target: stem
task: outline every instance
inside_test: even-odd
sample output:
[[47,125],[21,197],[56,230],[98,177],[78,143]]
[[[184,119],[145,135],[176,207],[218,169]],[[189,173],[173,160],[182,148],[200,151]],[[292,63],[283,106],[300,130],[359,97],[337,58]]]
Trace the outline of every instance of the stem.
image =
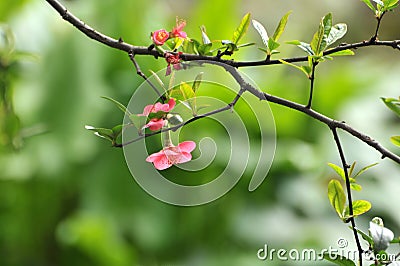
[[147,77],[141,70],[141,69],[135,58],[133,51],[130,51],[128,54],[130,59],[134,65],[137,74],[143,78],[150,86],[155,92],[162,101],[164,103],[166,99],[155,86]]
[[349,220],[352,226],[352,229],[356,243],[358,252],[359,260],[359,265],[362,266],[362,258],[363,250],[361,246],[360,242],[356,228],[355,220],[353,216],[352,196],[348,171],[349,166],[346,161],[345,157],[339,137],[337,133],[336,127],[331,127],[331,130],[339,153],[343,168],[345,176],[347,195],[348,200],[349,204],[349,216],[350,216]]
[[313,60],[312,61],[312,69],[310,79],[310,91],[308,103],[306,106],[307,109],[310,109],[312,104],[313,92],[314,88],[315,74],[315,69],[318,63]]
[[385,13],[386,12],[382,13],[382,15],[378,17],[378,16],[376,17],[377,21],[377,24],[374,35],[373,36],[371,39],[372,42],[373,40],[373,42],[377,40],[378,38],[378,32],[380,27],[381,21]]

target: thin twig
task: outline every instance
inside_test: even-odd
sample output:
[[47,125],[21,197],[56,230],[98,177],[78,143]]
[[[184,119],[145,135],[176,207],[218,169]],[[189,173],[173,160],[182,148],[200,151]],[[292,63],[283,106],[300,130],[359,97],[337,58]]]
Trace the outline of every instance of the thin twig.
[[379,16],[376,17],[377,21],[377,24],[374,35],[373,36],[371,39],[372,41],[376,41],[378,38],[378,34],[381,22],[382,19],[385,13],[385,11],[381,16],[377,17]]
[[182,123],[172,127],[164,128],[159,131],[142,135],[136,138],[126,142],[118,144],[115,144],[112,146],[117,147],[123,147],[151,136],[157,135],[163,132],[171,131],[175,131],[182,127],[195,121],[202,118],[208,117],[215,114],[232,109],[240,98],[243,93],[246,89],[241,88],[235,97],[230,103],[225,106],[203,114],[199,115],[197,115],[186,121]]
[[346,161],[345,157],[339,137],[337,133],[336,127],[331,127],[331,129],[340,157],[345,176],[345,179],[347,194],[349,210],[349,216],[350,216],[349,220],[351,224],[353,232],[357,247],[359,259],[359,265],[362,266],[362,259],[363,249],[362,249],[358,235],[357,229],[353,215],[354,214],[353,212],[351,188],[350,183],[348,171],[349,166]]
[[308,103],[307,102],[306,108],[310,109],[312,104],[313,92],[314,88],[315,74],[315,70],[318,63],[313,60],[312,63],[312,67],[310,79],[310,91]]
[[137,74],[143,78],[150,86],[155,92],[162,101],[164,104],[165,100],[165,96],[163,96],[153,83],[148,79],[146,75],[142,72],[140,67],[135,58],[135,56],[133,52],[132,51],[128,53],[130,59],[134,65]]

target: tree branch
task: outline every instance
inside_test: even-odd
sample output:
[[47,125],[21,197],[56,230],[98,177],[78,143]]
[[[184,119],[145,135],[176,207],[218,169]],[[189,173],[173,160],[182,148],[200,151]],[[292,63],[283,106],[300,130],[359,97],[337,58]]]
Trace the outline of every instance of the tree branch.
[[241,86],[256,97],[260,99],[293,109],[303,113],[331,127],[339,128],[355,137],[380,152],[383,158],[387,157],[400,165],[400,156],[393,153],[382,146],[376,141],[370,137],[348,125],[343,121],[337,121],[322,114],[314,110],[310,109],[303,105],[260,91],[250,84],[245,81],[236,68],[230,67],[221,63],[211,62],[207,63],[219,65],[225,68],[232,76]]
[[[127,53],[131,52],[137,55],[150,55],[155,57],[164,56],[157,51],[157,50],[142,46],[135,46],[125,42],[120,37],[119,40],[114,39],[95,30],[86,24],[70,12],[61,4],[56,0],[44,0],[47,2],[59,13],[62,18],[74,26],[80,31],[92,39],[108,46],[112,48],[127,52]],[[202,60],[212,62],[220,62],[236,68],[240,67],[261,66],[282,64],[281,60],[270,60],[248,61],[238,61],[222,59],[218,56],[205,56],[193,54],[181,54],[180,57],[183,61],[189,61]],[[349,44],[343,44],[328,50],[323,55],[328,55],[340,51],[348,49],[355,49],[370,46],[383,46],[395,48],[400,50],[400,40],[386,41],[381,41],[370,39],[372,40]],[[299,62],[304,62],[308,60],[307,56],[299,57],[285,58],[284,61],[292,63]]]

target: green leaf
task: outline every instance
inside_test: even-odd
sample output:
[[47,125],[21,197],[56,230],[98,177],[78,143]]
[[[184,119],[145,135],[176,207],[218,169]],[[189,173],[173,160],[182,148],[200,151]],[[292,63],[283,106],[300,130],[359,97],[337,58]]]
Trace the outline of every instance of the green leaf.
[[[281,19],[272,37],[272,38],[276,43],[284,31],[285,28],[288,20],[288,18],[292,11],[290,11],[286,13]],[[271,50],[273,50],[272,48]]]
[[237,44],[241,38],[245,35],[250,24],[250,13],[247,13],[242,19],[240,24],[236,30],[234,31],[232,41],[236,46]]
[[297,40],[292,40],[294,41],[289,41],[285,43],[290,44],[296,45],[303,50],[309,55],[311,56],[315,55],[314,51],[312,49],[310,44],[303,42],[301,42]]
[[278,48],[280,45],[280,44],[271,38],[270,38],[268,42],[268,46],[271,52]]
[[344,36],[347,32],[347,25],[344,23],[341,23],[334,25],[330,30],[329,34],[327,38],[327,46],[331,45],[332,44]]
[[384,0],[383,3],[384,1],[385,10],[388,11],[389,11],[397,7],[398,5],[399,0]]
[[269,50],[268,41],[269,39],[268,34],[264,26],[259,22],[255,20],[252,20],[252,24],[253,26],[256,30],[260,36],[264,44],[267,48],[267,50]]
[[94,132],[94,134],[102,138],[104,138],[112,142],[114,142],[114,133],[112,129],[102,128],[96,128],[91,126],[85,125],[85,129],[89,130]]
[[204,25],[203,24],[200,28],[201,31],[203,44],[210,44],[211,42],[209,38],[206,33],[206,29]]
[[199,45],[199,47],[197,49],[200,55],[211,55],[212,53],[210,51],[212,47],[212,43],[207,43],[209,44],[203,44]]
[[128,116],[130,117],[129,118],[133,124],[138,130],[140,132],[142,129],[145,124],[146,126],[147,118],[146,116],[135,115],[137,114],[132,114]]
[[131,113],[129,111],[122,103],[118,102],[118,101],[106,96],[101,96],[101,98],[105,99],[112,102],[113,103],[124,113],[127,113],[129,116]]
[[381,97],[382,101],[384,102],[386,106],[399,116],[400,116],[400,100],[393,98],[387,98]]
[[356,163],[356,161],[354,161],[350,167],[348,172],[349,176],[352,176],[352,174],[354,170]]
[[356,178],[357,177],[370,168],[378,164],[379,163],[373,163],[373,164],[366,166],[361,169],[355,174],[353,178]]
[[179,87],[185,100],[195,97],[195,93],[193,89],[190,85],[185,82],[181,82]]
[[400,136],[392,136],[390,139],[393,144],[400,147]]
[[149,70],[152,75],[156,80],[159,85],[163,88],[164,92],[166,92],[166,90],[165,86],[163,82],[157,74],[158,73],[153,72],[155,71]]
[[339,255],[336,253],[331,254],[325,253],[324,252],[323,257],[324,259],[331,262],[335,263],[336,265],[345,266],[356,266],[356,264],[351,260],[343,256]]
[[255,45],[255,43],[244,43],[246,44],[241,44],[236,47],[238,48],[246,47],[250,46]]
[[328,163],[328,167],[329,166],[345,181],[346,180],[344,171],[341,167],[337,165],[332,163]]
[[320,23],[318,31],[314,34],[313,38],[310,44],[314,54],[319,56],[326,48],[328,44],[327,40],[332,27],[332,17],[331,13],[328,13],[327,15],[323,17]]
[[176,50],[183,45],[184,41],[184,39],[182,38],[176,37],[174,40],[174,46],[172,50]]
[[334,179],[329,182],[328,187],[328,197],[330,201],[331,204],[336,211],[340,218],[343,218],[343,213],[346,200],[346,197],[341,183],[337,180],[334,180]]
[[345,56],[354,55],[354,52],[352,50],[348,49],[344,50],[336,52],[329,54],[329,56]]
[[286,65],[292,66],[293,67],[299,70],[304,73],[307,77],[310,77],[311,69],[309,72],[308,69],[306,67],[302,66],[298,66],[294,64],[288,62],[282,59],[279,59],[280,62]]
[[[372,246],[373,245],[373,241],[372,237],[360,230],[361,229],[355,228],[358,233],[359,234],[360,234],[362,238],[368,242],[369,246]],[[351,226],[348,227],[352,230],[353,230],[353,227]]]
[[400,243],[400,237],[396,237],[398,238],[394,238],[390,243],[395,244],[396,243]]
[[192,90],[194,93],[195,94],[199,87],[202,81],[202,78],[204,73],[202,72],[200,72],[195,78],[195,79],[192,86]]
[[352,189],[356,191],[361,191],[362,189],[361,185],[360,185],[356,183],[351,183],[350,185],[351,189]]
[[371,0],[360,0],[362,1],[373,11],[375,12],[375,8],[370,1]]
[[[353,204],[353,217],[358,216],[365,213],[371,209],[371,203],[365,200],[355,200],[357,201],[353,201],[352,206]],[[348,208],[350,207],[346,207],[346,211],[348,214]]]

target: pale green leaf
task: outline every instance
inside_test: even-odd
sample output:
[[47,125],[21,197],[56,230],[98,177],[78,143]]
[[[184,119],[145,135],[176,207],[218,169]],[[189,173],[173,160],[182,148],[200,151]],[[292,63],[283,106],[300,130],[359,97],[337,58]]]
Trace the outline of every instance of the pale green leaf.
[[354,55],[354,52],[352,50],[348,49],[340,51],[339,51],[332,53],[331,53],[328,55],[333,57],[336,56],[345,56]]
[[328,167],[329,166],[345,181],[346,180],[344,171],[341,167],[337,165],[332,163],[328,163]]
[[116,100],[106,96],[101,96],[101,98],[105,99],[112,102],[113,103],[123,112],[128,114],[129,115],[131,114],[127,108],[121,103]]
[[294,64],[288,62],[282,59],[279,59],[280,62],[286,65],[292,66],[293,67],[299,70],[304,73],[308,78],[310,74],[302,65],[301,67]]
[[245,35],[250,24],[250,13],[247,13],[242,19],[240,24],[236,30],[235,30],[233,35],[232,42],[236,45],[243,36]]
[[300,42],[300,41],[295,40],[293,41],[289,41],[285,43],[296,45],[301,49],[307,53],[307,54],[311,56],[315,55],[314,51],[312,49],[310,44],[304,42]]
[[[281,19],[272,37],[272,38],[276,43],[284,31],[285,28],[288,20],[288,18],[292,11],[290,11],[286,13]],[[273,50],[272,48],[271,50]]]
[[162,87],[165,92],[166,90],[165,86],[163,82],[157,74],[158,73],[153,72],[155,71],[149,70],[150,71],[152,75],[160,86]]
[[343,23],[340,23],[333,26],[330,31],[327,40],[327,46],[331,45],[332,44],[341,38],[346,34],[347,30],[347,25]]
[[269,48],[268,44],[268,40],[269,40],[268,34],[266,30],[263,25],[259,22],[255,20],[252,20],[252,24],[253,26],[259,34],[264,44],[267,48],[267,49]]
[[329,182],[328,187],[328,197],[330,201],[331,204],[336,211],[340,218],[343,218],[343,214],[346,200],[346,197],[341,183],[337,180],[334,179]]
[[400,136],[392,136],[390,139],[393,144],[400,147]]
[[379,163],[373,163],[373,164],[366,166],[361,169],[355,174],[353,178],[355,178],[362,174],[363,173],[370,168],[378,164]]
[[199,87],[202,81],[202,78],[204,73],[202,72],[200,72],[195,78],[194,83],[193,81],[192,89],[194,93],[195,94]]
[[356,191],[361,191],[362,190],[362,186],[356,183],[351,183],[350,185],[351,189],[355,190]]
[[375,11],[375,8],[370,1],[371,0],[360,0],[362,1],[373,11]]
[[[365,200],[356,200],[355,202],[354,200],[352,204],[353,208],[353,217],[355,217],[361,215],[365,213],[371,209],[371,203]],[[346,213],[350,212],[349,211],[348,207],[346,207]]]
[[328,43],[327,42],[328,37],[332,27],[332,17],[331,13],[328,13],[327,15],[323,17],[320,23],[318,31],[314,34],[313,38],[310,44],[312,49],[313,50],[315,55],[321,55],[321,54],[326,48]]
[[203,25],[199,28],[201,29],[202,37],[203,44],[208,44],[212,42],[210,40],[206,33],[206,29],[204,25]]
[[393,98],[385,98],[381,97],[382,101],[384,102],[386,106],[399,116],[400,116],[400,100]]

